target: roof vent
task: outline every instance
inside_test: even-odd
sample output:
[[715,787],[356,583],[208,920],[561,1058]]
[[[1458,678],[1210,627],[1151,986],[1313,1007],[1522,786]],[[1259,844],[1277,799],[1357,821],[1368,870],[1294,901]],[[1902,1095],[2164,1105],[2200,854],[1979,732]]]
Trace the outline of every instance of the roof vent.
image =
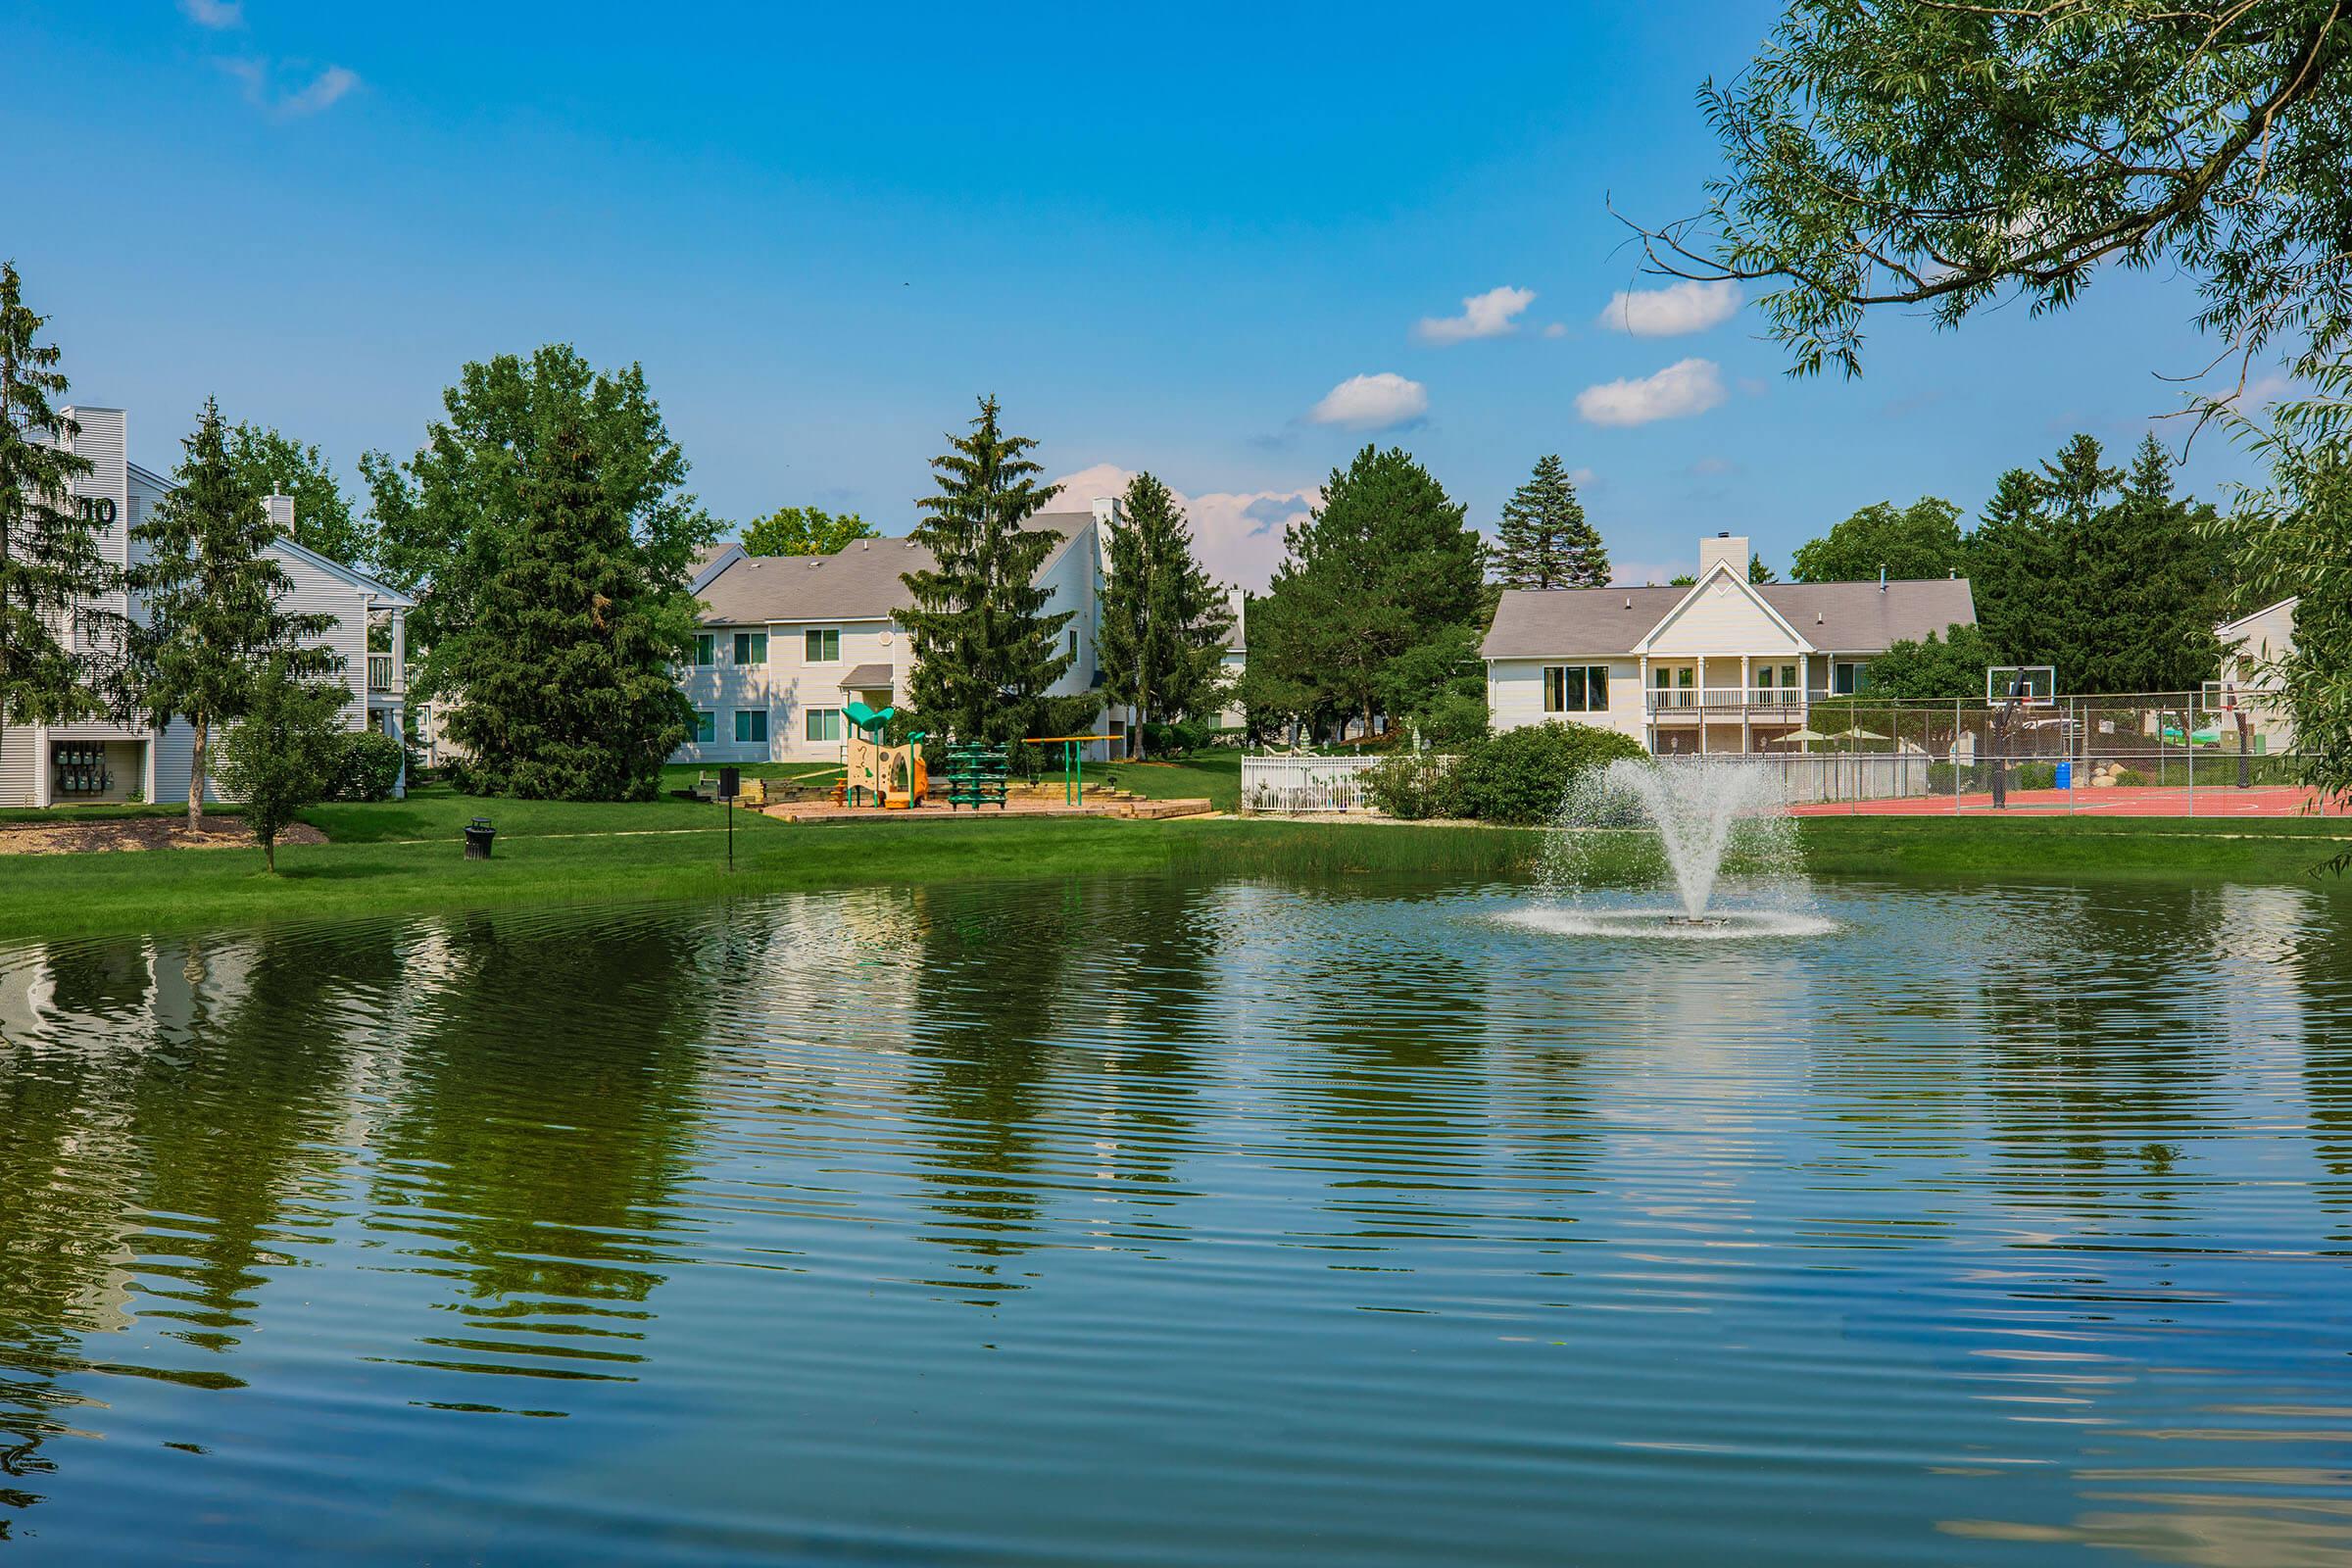
[[870,549],[870,540],[864,539],[859,540],[859,546],[861,550]]
[[1815,619],[1817,625],[1824,624],[1824,616],[1822,612],[1817,611]]
[[1882,592],[1886,591],[1887,578],[1886,565],[1882,564],[1879,574],[1879,587]]
[[1624,604],[1624,608],[1629,611],[1633,608],[1633,603],[1629,594],[1625,597]]

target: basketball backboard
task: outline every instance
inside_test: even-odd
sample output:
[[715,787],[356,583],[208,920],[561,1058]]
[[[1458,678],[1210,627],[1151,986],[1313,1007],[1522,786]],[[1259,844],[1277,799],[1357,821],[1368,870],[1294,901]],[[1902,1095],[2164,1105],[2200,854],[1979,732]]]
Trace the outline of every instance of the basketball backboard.
[[1988,704],[2016,702],[2033,707],[2047,707],[2055,701],[2054,666],[2048,665],[1988,666],[1986,678],[1986,700]]

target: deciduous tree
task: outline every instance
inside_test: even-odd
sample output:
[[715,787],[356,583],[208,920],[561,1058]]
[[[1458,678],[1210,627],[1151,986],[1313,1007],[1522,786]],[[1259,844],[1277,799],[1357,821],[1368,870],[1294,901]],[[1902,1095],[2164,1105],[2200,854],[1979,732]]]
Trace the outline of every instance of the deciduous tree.
[[274,875],[276,841],[304,808],[330,794],[346,735],[340,713],[347,695],[339,684],[301,678],[283,654],[267,659],[253,680],[244,717],[222,738],[220,779],[241,804],[243,824],[264,851],[268,869]]
[[240,421],[226,428],[225,443],[228,459],[242,485],[259,495],[283,494],[295,501],[293,538],[304,546],[341,564],[364,564],[369,556],[367,534],[341,485],[317,445],[303,443],[270,427]]
[[877,531],[855,513],[835,514],[814,507],[804,508],[786,506],[757,519],[743,530],[742,545],[748,555],[759,556],[833,555],[859,539],[879,536]]
[[1833,526],[1828,533],[1799,547],[1793,558],[1792,581],[1817,583],[1873,579],[1883,570],[1892,579],[1937,578],[1967,567],[1967,555],[1959,525],[1960,509],[1939,497],[1924,496],[1905,508],[1886,500],[1863,507]]
[[211,742],[217,729],[245,716],[264,666],[277,661],[294,680],[309,680],[331,674],[342,666],[339,655],[313,642],[336,622],[333,614],[292,612],[283,605],[294,584],[269,549],[277,536],[260,496],[242,477],[228,456],[225,430],[215,402],[208,400],[195,432],[183,439],[184,457],[174,475],[178,488],[133,533],[146,550],[128,576],[145,613],[135,636],[139,702],[158,730],[182,717],[193,729],[186,812],[191,827],[201,823]]

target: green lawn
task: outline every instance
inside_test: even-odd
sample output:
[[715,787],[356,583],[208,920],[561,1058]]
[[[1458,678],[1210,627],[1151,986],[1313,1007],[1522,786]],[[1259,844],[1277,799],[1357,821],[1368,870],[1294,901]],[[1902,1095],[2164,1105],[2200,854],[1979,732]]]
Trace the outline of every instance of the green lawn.
[[1240,748],[1210,748],[1177,762],[1145,762],[1084,763],[1081,774],[1089,785],[1112,782],[1147,799],[1206,798],[1220,810],[1231,811],[1239,809],[1242,752]]
[[[803,762],[740,763],[741,777],[813,783],[820,781],[829,782],[841,776],[844,770],[840,762],[816,763]],[[717,764],[665,764],[661,772],[662,793],[692,790],[703,774],[717,772]]]
[[[434,787],[399,804],[322,806],[310,813],[334,842],[280,849],[280,876],[265,874],[258,852],[240,849],[0,858],[0,941],[531,905],[721,897],[858,885],[1122,873],[1288,874],[1419,873],[1458,878],[1521,878],[1538,865],[1546,835],[1534,830],[1247,820],[1152,822],[971,818],[793,825],[736,812],[737,871],[724,870],[726,818],[715,805],[666,800],[635,806],[479,801]],[[1902,819],[1808,818],[1797,829],[1812,870],[1824,876],[1953,875],[2062,882],[2152,877],[2282,882],[2352,890],[2341,880],[2307,881],[2314,864],[2352,846],[2352,820],[2197,821]],[[496,855],[486,863],[462,858],[462,827],[479,813],[499,827]],[[1181,795],[1219,773],[1216,767],[1119,768],[1153,775]]]

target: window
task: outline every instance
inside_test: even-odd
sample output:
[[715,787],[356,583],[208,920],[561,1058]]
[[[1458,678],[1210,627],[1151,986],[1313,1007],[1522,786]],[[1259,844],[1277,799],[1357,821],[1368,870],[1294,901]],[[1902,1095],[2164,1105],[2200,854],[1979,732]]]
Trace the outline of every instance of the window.
[[715,664],[715,633],[702,633],[695,636],[693,662],[696,666],[708,667]]
[[1833,694],[1838,695],[1852,695],[1869,689],[1867,662],[1840,662],[1833,664]]
[[763,710],[736,710],[734,716],[734,737],[738,744],[765,744],[768,739],[767,712]]
[[840,633],[838,629],[809,629],[805,634],[805,662],[811,663],[830,663],[840,662]]
[[838,742],[842,736],[842,713],[840,710],[822,709],[809,709],[806,714],[806,739],[811,742]]
[[1797,688],[1796,666],[1792,664],[1775,665],[1765,664],[1756,667],[1755,679],[1758,692],[1765,701],[1771,701],[1776,690],[1783,695],[1782,701],[1794,701]]
[[1544,712],[1584,712],[1604,710],[1607,706],[1607,666],[1567,665],[1544,667]]
[[711,744],[715,738],[715,713],[710,711],[698,711],[695,716],[695,727],[693,739],[698,744]]
[[766,632],[737,632],[734,636],[734,662],[739,666],[761,665],[767,662],[768,636]]

